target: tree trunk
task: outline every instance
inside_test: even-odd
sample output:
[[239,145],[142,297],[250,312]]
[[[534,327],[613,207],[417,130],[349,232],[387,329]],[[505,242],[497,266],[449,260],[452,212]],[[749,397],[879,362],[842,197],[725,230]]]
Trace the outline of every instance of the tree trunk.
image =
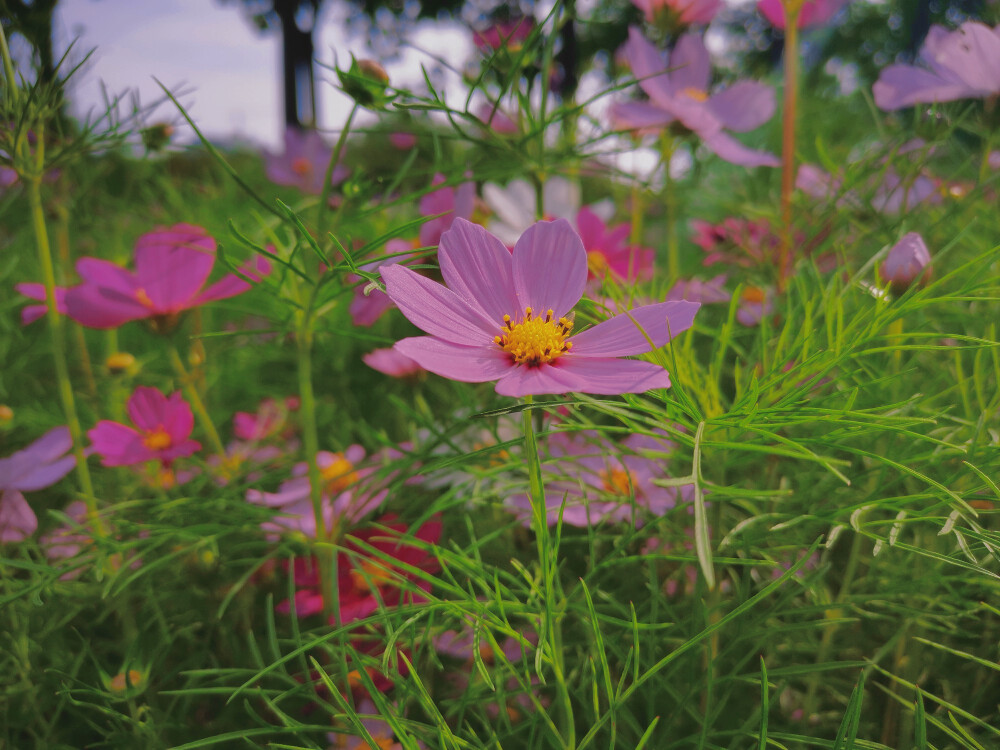
[[316,12],[316,3],[308,3],[301,0],[274,0],[274,9],[280,20],[282,33],[283,63],[283,87],[285,122],[286,127],[314,127],[316,123],[313,63],[314,48],[312,39],[313,21],[308,30],[301,30],[296,21],[296,12],[301,5],[313,4],[313,20]]

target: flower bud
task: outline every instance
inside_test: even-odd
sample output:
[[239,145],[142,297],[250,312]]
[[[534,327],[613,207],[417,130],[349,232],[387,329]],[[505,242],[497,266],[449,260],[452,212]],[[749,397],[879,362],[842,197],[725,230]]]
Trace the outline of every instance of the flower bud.
[[904,293],[914,282],[924,282],[929,275],[930,254],[924,241],[918,233],[912,232],[904,236],[889,252],[885,260],[878,269],[879,276],[884,284],[888,284],[892,292],[897,295]]
[[0,425],[10,423],[14,417],[14,412],[12,408],[5,404],[0,404]]
[[105,365],[110,374],[114,375],[118,375],[133,371],[135,368],[136,360],[133,354],[125,352],[117,352],[110,355],[106,360]]
[[380,64],[370,59],[357,60],[352,55],[352,62],[350,68],[346,71],[338,69],[337,74],[344,92],[353,98],[361,106],[376,109],[383,109],[395,97],[386,93],[389,82],[389,76]]
[[139,694],[145,690],[147,678],[147,675],[137,669],[128,669],[130,670],[120,672],[114,676],[109,678],[105,675],[104,683],[106,689],[118,698],[131,698]]

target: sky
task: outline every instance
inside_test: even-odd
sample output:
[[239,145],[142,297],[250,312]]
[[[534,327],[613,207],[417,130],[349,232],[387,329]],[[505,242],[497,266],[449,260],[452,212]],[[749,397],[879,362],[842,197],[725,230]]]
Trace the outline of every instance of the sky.
[[[174,92],[185,92],[179,98],[202,131],[212,139],[242,139],[271,148],[280,148],[283,130],[280,51],[280,35],[258,33],[238,3],[223,5],[213,0],[61,0],[57,7],[53,33],[58,57],[75,41],[70,61],[77,62],[90,50],[95,50],[69,91],[75,115],[104,111],[105,92],[130,102],[135,95],[144,107],[164,99],[154,77]],[[335,49],[343,67],[348,63],[352,52],[358,57],[372,57],[361,38],[349,40],[344,34],[345,5],[328,1],[321,16],[315,44],[317,58],[332,65]],[[431,50],[457,69],[469,58],[472,49],[468,31],[458,25],[426,24],[413,37],[414,46]],[[318,68],[317,103],[320,128],[334,130],[344,122],[352,102],[324,81],[334,74]],[[432,58],[407,48],[398,60],[385,64],[394,86],[419,85],[422,77],[419,64],[438,65]],[[193,134],[169,101],[156,109],[149,122],[168,120],[178,126],[178,141],[192,141]],[[459,87],[458,75],[445,76],[444,82]]]

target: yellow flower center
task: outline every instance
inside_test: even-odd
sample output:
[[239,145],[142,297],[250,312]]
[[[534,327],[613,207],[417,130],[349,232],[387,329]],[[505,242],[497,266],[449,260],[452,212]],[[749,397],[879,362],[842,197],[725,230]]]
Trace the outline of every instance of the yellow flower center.
[[312,163],[307,159],[303,157],[300,157],[293,160],[291,164],[291,168],[294,173],[300,176],[305,176],[311,173],[312,169]]
[[600,472],[603,489],[612,494],[624,496],[631,496],[634,487],[634,484],[628,471],[622,467]]
[[143,439],[144,445],[149,449],[155,451],[163,450],[169,448],[172,443],[171,435],[161,426],[147,433]]
[[606,256],[600,251],[593,250],[587,252],[587,263],[588,269],[591,275],[598,278],[602,278],[607,274],[609,267]]
[[362,590],[370,590],[384,584],[390,583],[393,579],[392,573],[384,568],[376,565],[371,562],[363,562],[359,568],[352,569],[350,573],[352,581],[357,589]]
[[153,302],[144,288],[137,288],[134,294],[137,301],[145,307],[152,309],[155,307]]
[[741,297],[743,301],[750,303],[763,303],[765,300],[765,291],[759,287],[749,286],[743,289]]
[[526,307],[523,321],[514,324],[509,314],[504,316],[504,333],[494,339],[495,343],[510,355],[515,363],[536,366],[553,361],[571,350],[572,342],[566,340],[570,334],[574,322],[565,316],[555,321],[553,309],[548,310],[545,317],[534,318],[532,307]]
[[681,92],[693,100],[700,102],[705,102],[708,98],[708,94],[703,90],[692,87],[688,87]]
[[320,471],[327,491],[332,494],[338,494],[359,481],[358,472],[354,472],[354,465],[340,454],[336,454],[332,463]]

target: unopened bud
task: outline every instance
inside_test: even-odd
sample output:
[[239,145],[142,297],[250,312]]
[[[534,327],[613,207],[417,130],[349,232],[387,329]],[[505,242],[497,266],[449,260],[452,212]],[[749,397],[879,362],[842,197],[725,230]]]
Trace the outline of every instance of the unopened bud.
[[116,352],[108,357],[105,364],[109,372],[114,375],[122,374],[134,369],[136,361],[134,355],[126,352]]
[[387,95],[386,90],[389,83],[389,77],[385,70],[378,62],[368,59],[358,60],[352,57],[352,63],[348,70],[337,70],[338,77],[344,92],[350,96],[361,106],[377,109],[384,109],[394,96]]
[[4,424],[8,423],[12,421],[14,417],[14,413],[13,409],[9,406],[5,404],[0,404],[0,424]]
[[904,236],[896,245],[891,248],[884,261],[879,268],[879,275],[883,283],[888,284],[892,292],[897,295],[904,293],[914,282],[924,282],[929,274],[930,254],[924,241],[918,233],[912,232]]

